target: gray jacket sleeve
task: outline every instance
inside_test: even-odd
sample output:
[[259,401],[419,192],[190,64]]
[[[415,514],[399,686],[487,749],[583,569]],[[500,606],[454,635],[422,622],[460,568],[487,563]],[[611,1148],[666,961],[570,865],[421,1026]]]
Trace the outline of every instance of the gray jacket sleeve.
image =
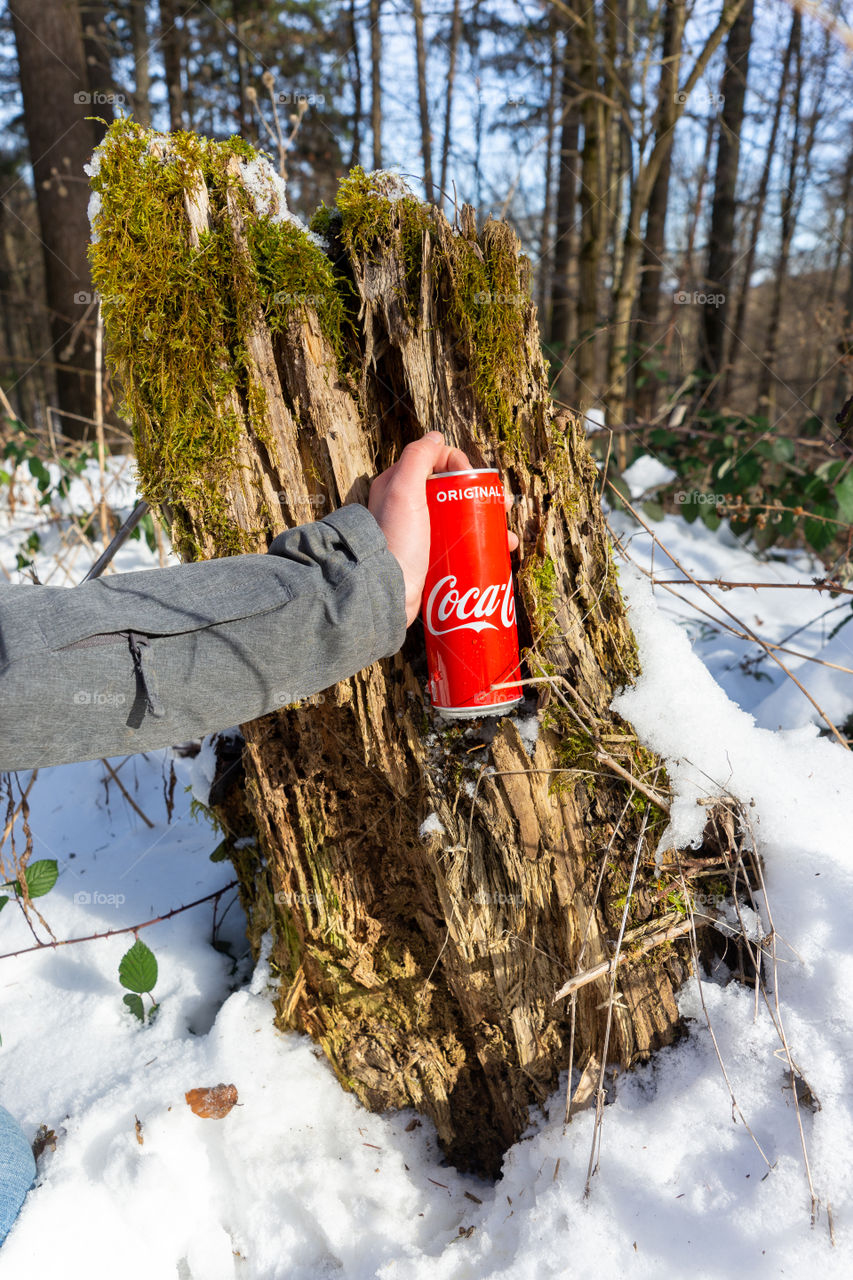
[[0,585],[0,770],[36,767],[155,749],[244,722],[330,686],[399,649],[407,632],[403,574],[373,516],[363,507],[353,504],[275,537],[267,554],[246,555],[111,576],[70,588]]

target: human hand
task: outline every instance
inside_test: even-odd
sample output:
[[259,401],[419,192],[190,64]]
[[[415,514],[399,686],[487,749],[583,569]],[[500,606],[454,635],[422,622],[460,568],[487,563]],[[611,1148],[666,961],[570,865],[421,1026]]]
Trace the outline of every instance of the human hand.
[[[462,450],[446,445],[441,431],[433,431],[407,445],[396,462],[374,479],[369,490],[368,508],[383,531],[390,550],[400,565],[405,580],[407,625],[411,625],[418,615],[429,562],[430,526],[426,495],[426,479],[435,472],[470,470],[473,466]],[[508,531],[508,547],[511,552],[518,546],[518,536]],[[513,503],[508,493],[505,497],[507,508]]]

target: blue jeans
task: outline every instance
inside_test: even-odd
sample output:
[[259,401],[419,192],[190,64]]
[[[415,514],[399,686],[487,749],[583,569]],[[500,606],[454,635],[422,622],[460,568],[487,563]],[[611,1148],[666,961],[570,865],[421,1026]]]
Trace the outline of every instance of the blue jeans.
[[36,1166],[31,1147],[19,1125],[4,1107],[0,1106],[0,1244],[4,1240],[16,1218],[36,1175]]

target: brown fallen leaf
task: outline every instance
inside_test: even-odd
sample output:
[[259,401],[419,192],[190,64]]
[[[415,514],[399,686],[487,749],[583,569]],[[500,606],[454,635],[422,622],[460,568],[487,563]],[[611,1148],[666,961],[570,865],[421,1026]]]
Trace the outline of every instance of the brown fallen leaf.
[[57,1136],[54,1130],[49,1128],[43,1123],[39,1128],[32,1146],[34,1157],[37,1161],[48,1147],[54,1152],[56,1148]]
[[209,1088],[196,1088],[185,1093],[185,1099],[194,1114],[202,1118],[210,1118],[219,1119],[225,1117],[238,1101],[238,1093],[235,1085],[222,1083]]

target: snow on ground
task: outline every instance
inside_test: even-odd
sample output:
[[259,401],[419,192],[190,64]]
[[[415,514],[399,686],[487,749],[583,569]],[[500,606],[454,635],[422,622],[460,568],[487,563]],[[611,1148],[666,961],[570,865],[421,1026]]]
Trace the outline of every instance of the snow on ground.
[[[341,1089],[310,1041],[272,1028],[269,971],[262,961],[251,974],[236,904],[220,932],[235,959],[211,948],[211,906],[202,905],[142,932],[160,962],[158,1019],[143,1028],[123,1009],[116,968],[132,934],[3,960],[0,966],[1,1100],[31,1136],[42,1122],[58,1131],[57,1146],[41,1162],[39,1181],[0,1255],[1,1280],[59,1273],[68,1280],[316,1280],[419,1280],[598,1276],[613,1277],[847,1276],[853,1247],[853,1103],[851,1099],[853,942],[848,923],[853,877],[850,841],[853,758],[817,731],[813,709],[752,644],[696,621],[696,613],[628,568],[621,573],[645,675],[617,704],[646,742],[665,755],[678,794],[672,817],[677,837],[688,840],[702,825],[698,799],[727,790],[750,807],[780,942],[780,1001],[791,1050],[822,1109],[801,1110],[814,1183],[822,1207],[814,1228],[786,1066],[768,1012],[739,984],[703,983],[706,1006],[738,1102],[772,1169],[733,1112],[692,979],[679,996],[691,1033],[615,1083],[615,1100],[605,1110],[600,1169],[583,1199],[593,1113],[583,1111],[564,1134],[560,1090],[506,1157],[502,1179],[494,1186],[443,1167],[428,1121],[407,1132],[412,1112],[371,1116]],[[152,826],[148,827],[95,762],[41,770],[30,794],[36,856],[59,859],[60,883],[38,905],[60,939],[133,924],[213,892],[229,881],[229,865],[208,861],[218,836],[189,814],[190,787],[205,788],[206,764],[176,759],[175,815],[166,822],[167,752],[112,763]],[[727,592],[726,605],[768,639],[805,626],[791,646],[852,667],[853,627],[828,636],[844,610],[812,623],[832,602],[809,591]],[[692,573],[735,580],[806,581],[819,570],[804,555],[759,561],[730,535],[668,517],[654,529]],[[853,676],[790,659],[809,688],[837,720],[853,710]],[[221,1082],[236,1084],[241,1104],[222,1120],[200,1120],[185,1106],[184,1091]],[[10,904],[0,918],[0,954],[33,943],[18,909]],[[650,538],[620,518],[633,557],[649,567]],[[121,569],[152,562],[143,544],[131,544]],[[678,577],[658,547],[653,562],[657,576]],[[9,536],[0,539],[2,563],[14,564]],[[830,1246],[826,1207],[832,1207],[836,1247]]]

